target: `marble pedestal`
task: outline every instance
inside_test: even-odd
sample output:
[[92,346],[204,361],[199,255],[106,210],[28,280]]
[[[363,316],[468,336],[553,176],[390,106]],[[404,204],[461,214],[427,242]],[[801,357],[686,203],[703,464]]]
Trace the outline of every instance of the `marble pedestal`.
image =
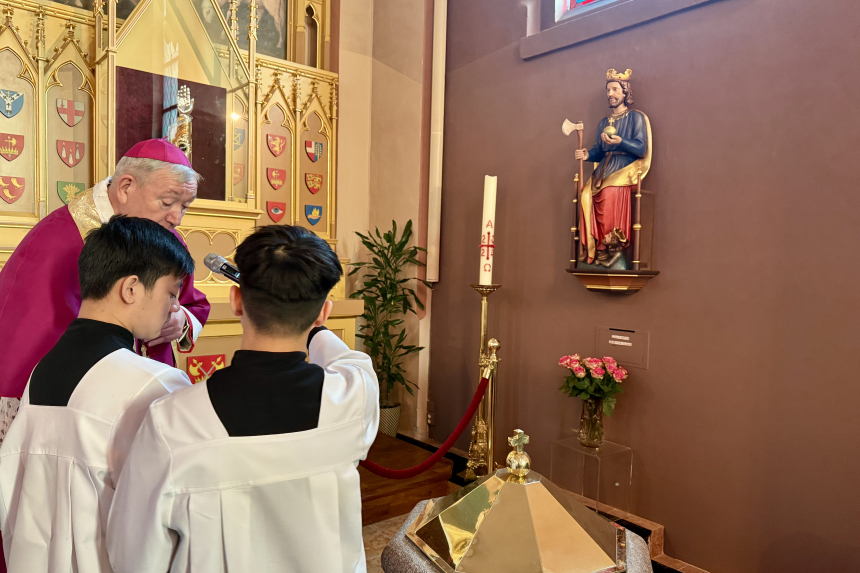
[[[383,551],[381,559],[383,571],[387,573],[439,573],[437,568],[406,538],[405,534],[408,528],[423,509],[428,501],[421,501],[405,519],[403,524]],[[653,573],[649,551],[646,543],[641,537],[626,529],[627,567],[627,573]]]

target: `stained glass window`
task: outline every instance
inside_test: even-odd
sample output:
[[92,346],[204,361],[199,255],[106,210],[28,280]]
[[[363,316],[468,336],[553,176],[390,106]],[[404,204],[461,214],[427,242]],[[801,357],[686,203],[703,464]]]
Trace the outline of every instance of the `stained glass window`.
[[575,17],[620,1],[621,0],[555,0],[556,9],[555,12],[555,20],[558,21],[572,17]]

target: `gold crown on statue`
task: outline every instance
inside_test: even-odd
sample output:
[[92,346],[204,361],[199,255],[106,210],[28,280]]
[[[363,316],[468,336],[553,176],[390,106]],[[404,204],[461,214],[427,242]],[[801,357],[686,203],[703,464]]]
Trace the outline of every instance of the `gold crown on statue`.
[[629,81],[632,74],[632,70],[628,69],[622,73],[617,72],[615,69],[609,69],[606,74],[606,81]]

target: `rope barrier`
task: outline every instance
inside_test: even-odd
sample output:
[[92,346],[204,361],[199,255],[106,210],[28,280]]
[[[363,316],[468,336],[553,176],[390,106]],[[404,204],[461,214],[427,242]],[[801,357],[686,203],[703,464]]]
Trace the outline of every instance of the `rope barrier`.
[[482,398],[489,383],[489,377],[482,377],[476,392],[467,411],[453,432],[437,451],[423,462],[411,468],[401,469],[394,469],[386,468],[368,460],[360,461],[361,466],[375,474],[388,479],[407,479],[419,475],[434,465],[446,454],[463,432],[479,407]]

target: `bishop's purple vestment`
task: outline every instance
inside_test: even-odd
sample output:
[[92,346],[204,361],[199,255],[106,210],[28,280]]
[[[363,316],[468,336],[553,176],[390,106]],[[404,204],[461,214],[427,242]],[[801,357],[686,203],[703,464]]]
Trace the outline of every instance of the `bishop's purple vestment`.
[[[35,226],[18,246],[0,273],[0,331],[4,335],[0,349],[0,397],[20,398],[32,371],[41,358],[53,347],[77,315],[82,304],[78,276],[78,259],[83,247],[82,217],[73,215],[70,208],[80,213],[79,199],[92,201],[92,192],[87,192],[67,205],[53,212]],[[206,321],[210,307],[205,295],[193,287],[193,277],[188,276],[183,283],[179,298],[180,304],[190,316],[188,322],[192,329],[200,328]],[[167,343],[147,349],[147,355],[154,360],[173,366],[175,362],[171,344]],[[87,226],[94,227],[101,223],[98,219],[91,216]],[[194,339],[200,332],[193,332]],[[177,232],[173,232],[182,241]]]

